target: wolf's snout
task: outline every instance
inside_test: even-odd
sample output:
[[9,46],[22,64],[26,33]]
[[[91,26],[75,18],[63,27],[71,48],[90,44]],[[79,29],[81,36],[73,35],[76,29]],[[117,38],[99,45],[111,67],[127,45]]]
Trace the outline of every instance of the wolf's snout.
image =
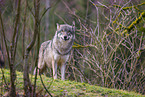
[[64,40],[68,40],[68,37],[66,36],[64,36]]

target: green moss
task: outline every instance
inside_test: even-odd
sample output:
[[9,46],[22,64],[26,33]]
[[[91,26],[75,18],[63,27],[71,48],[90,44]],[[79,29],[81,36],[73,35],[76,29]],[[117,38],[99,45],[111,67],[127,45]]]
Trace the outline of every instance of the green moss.
[[143,16],[144,17],[145,16],[145,12],[142,12],[138,18],[133,22],[132,21],[132,25],[131,23],[127,28],[128,32],[130,32],[134,27],[134,25],[136,25],[141,22]]
[[[127,7],[123,7],[122,10],[126,10],[134,8],[137,10],[139,10],[137,7],[144,5],[145,5],[145,2],[144,2],[140,4]],[[114,7],[121,8],[121,6],[119,5],[113,5]]]

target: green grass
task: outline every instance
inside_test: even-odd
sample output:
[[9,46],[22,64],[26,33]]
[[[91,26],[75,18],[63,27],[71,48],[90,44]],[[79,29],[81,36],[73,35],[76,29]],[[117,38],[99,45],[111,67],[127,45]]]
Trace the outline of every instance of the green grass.
[[[54,96],[61,97],[67,96],[65,97],[79,97],[77,96],[84,97],[145,97],[144,95],[138,94],[134,92],[129,92],[121,90],[113,89],[104,88],[99,86],[94,85],[90,85],[86,83],[81,83],[73,81],[63,81],[58,79],[58,80],[53,81],[53,82],[49,89],[48,89],[50,93]],[[17,74],[16,87],[17,91],[19,94],[23,94],[23,73],[21,72],[16,72]],[[48,96],[48,95],[43,87],[41,82],[40,77],[38,77],[37,82],[37,92],[41,91],[40,94],[44,96]],[[0,69],[0,94],[3,95],[6,91],[7,90],[3,88],[7,87],[4,85],[4,81],[2,79],[2,74]],[[46,87],[48,88],[52,80],[52,79],[47,77],[43,75],[42,74],[42,78]],[[9,86],[9,70],[5,69],[4,69],[6,80]],[[34,77],[33,75],[30,75],[31,80],[33,83]]]

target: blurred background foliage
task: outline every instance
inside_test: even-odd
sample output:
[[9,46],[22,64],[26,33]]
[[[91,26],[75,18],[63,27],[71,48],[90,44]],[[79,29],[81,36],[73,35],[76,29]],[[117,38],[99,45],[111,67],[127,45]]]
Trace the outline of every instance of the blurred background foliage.
[[[56,23],[62,24],[66,23],[71,25],[73,20],[75,21],[76,31],[76,37],[72,52],[67,66],[66,73],[66,79],[71,80],[88,83],[111,88],[124,89],[131,91],[141,92],[139,93],[145,94],[145,9],[145,0],[40,0],[40,19],[41,17],[40,26],[40,43],[52,39],[55,33],[56,29]],[[18,32],[18,42],[16,54],[15,65],[15,70],[23,71],[23,62],[24,52],[26,47],[30,42],[34,33],[34,5],[32,0],[27,0],[28,4],[27,9],[25,6],[25,0],[21,0],[21,10],[19,27]],[[16,16],[17,0],[0,0],[0,9],[2,16],[8,48],[10,49],[10,42],[12,38]],[[30,73],[33,73],[34,66],[36,58],[37,45],[36,43],[30,53],[29,59],[29,63]],[[3,67],[8,68],[7,55],[5,48],[5,45],[3,41],[2,34],[0,33],[0,41],[1,51],[4,53],[0,55],[4,57],[5,66]],[[24,17],[26,15],[26,27],[24,39],[26,39],[23,46],[23,41]],[[47,75],[52,77],[52,70],[48,68]],[[2,33],[2,28],[0,25],[0,30]],[[26,9],[26,13],[24,13],[24,9]],[[45,10],[49,7],[48,11]]]

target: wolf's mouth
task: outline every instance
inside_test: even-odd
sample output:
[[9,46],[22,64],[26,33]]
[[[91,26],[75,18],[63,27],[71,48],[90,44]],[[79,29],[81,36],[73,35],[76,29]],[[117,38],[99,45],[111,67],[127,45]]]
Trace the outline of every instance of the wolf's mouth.
[[63,37],[61,37],[61,39],[66,41],[69,40],[69,37],[65,36]]

